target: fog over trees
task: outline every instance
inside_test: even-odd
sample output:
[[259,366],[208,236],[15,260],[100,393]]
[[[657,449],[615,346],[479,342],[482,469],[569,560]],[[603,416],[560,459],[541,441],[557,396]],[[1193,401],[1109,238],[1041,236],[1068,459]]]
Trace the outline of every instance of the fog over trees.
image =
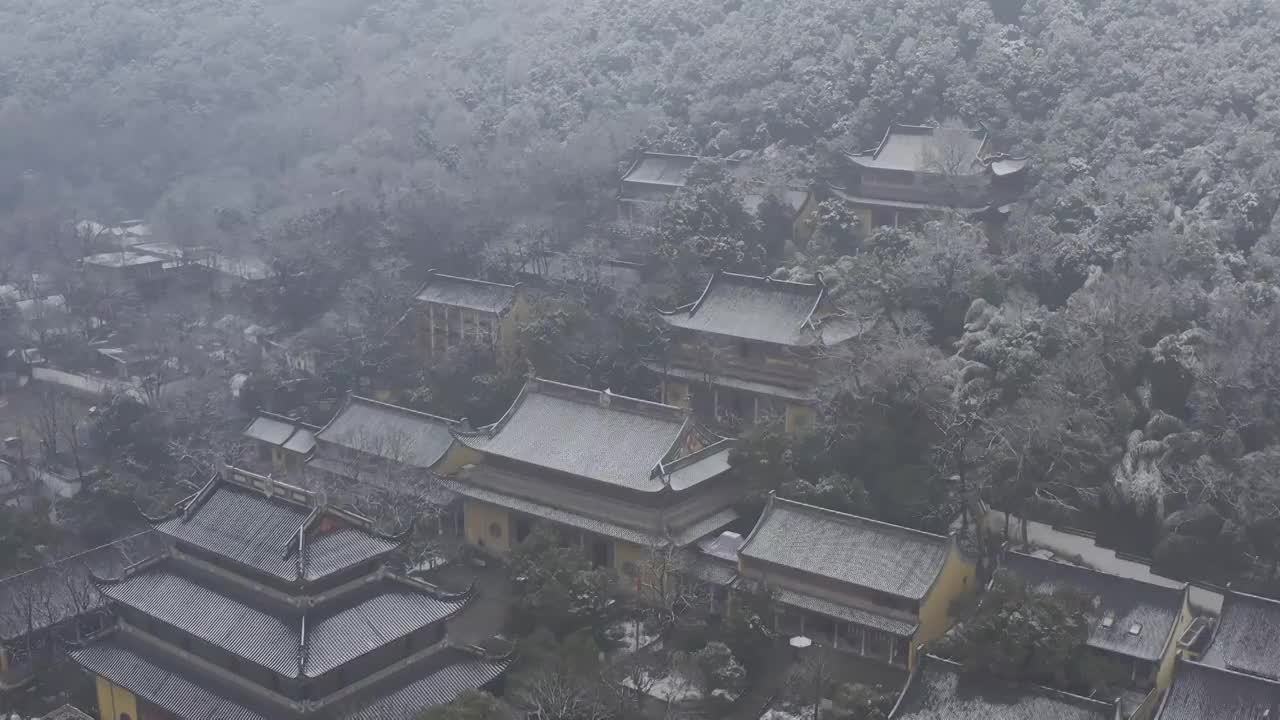
[[[958,1],[673,3],[662,1],[223,2],[36,3],[0,9],[0,217],[7,283],[45,273],[67,286],[72,313],[116,313],[133,303],[68,274],[84,243],[69,228],[75,220],[146,218],[165,241],[262,257],[276,278],[263,300],[270,318],[340,352],[346,386],[353,373],[396,373],[421,404],[455,416],[497,417],[516,383],[464,359],[423,371],[400,367],[382,339],[426,268],[508,281],[533,248],[647,258],[661,268],[657,304],[685,303],[716,267],[800,279],[819,271],[844,305],[887,312],[890,321],[829,388],[827,424],[841,438],[817,462],[858,481],[870,506],[900,520],[928,524],[929,508],[955,488],[931,486],[954,474],[984,500],[1040,506],[1049,515],[1152,514],[1152,526],[1124,542],[1159,559],[1159,543],[1192,554],[1225,548],[1273,559],[1280,508],[1264,467],[1276,441],[1275,333],[1280,245],[1271,223],[1280,202],[1279,10],[1263,0],[1211,2]],[[1034,157],[1035,183],[996,239],[957,217],[909,231],[876,232],[827,201],[808,246],[787,244],[776,225],[734,209],[742,191],[709,174],[672,198],[662,230],[639,238],[613,223],[616,180],[640,148],[743,160],[768,184],[820,182],[840,173],[844,153],[874,146],[889,123],[957,116],[981,123],[1007,152]],[[640,394],[653,392],[633,371],[637,348],[652,348],[651,298],[594,307],[625,327],[606,332],[576,303],[545,308],[525,338],[540,374]],[[954,406],[952,365],[962,357],[971,405]]]
[[[7,429],[23,452],[84,476],[106,468],[78,499],[24,514],[0,506],[0,577],[46,563],[60,544],[86,548],[143,527],[130,513],[191,494],[219,466],[250,454],[240,430],[260,407],[318,432],[352,392],[479,427],[500,420],[530,376],[672,404],[650,366],[676,343],[659,313],[697,300],[715,271],[825,284],[832,300],[864,324],[854,342],[823,346],[812,421],[801,433],[774,423],[729,422],[739,516],[753,521],[771,494],[941,534],[984,524],[975,553],[992,564],[1004,539],[1030,541],[1023,518],[1092,534],[1098,545],[1147,560],[1163,576],[1280,594],[1280,3],[1269,0],[64,0],[0,3],[0,287],[0,354],[38,348],[53,366],[80,373],[122,338],[146,369],[124,374],[110,401],[66,405],[50,395]],[[955,209],[873,227],[837,190],[854,169],[850,155],[878,146],[892,124],[981,126],[1003,158],[1028,158],[1026,188],[991,219]],[[575,257],[571,281],[530,296],[508,358],[464,343],[421,362],[410,305],[430,271],[526,288],[551,257]],[[580,641],[593,674],[597,640],[572,634],[609,620],[620,579],[542,530],[514,554],[520,632],[550,627],[546,653]],[[1040,616],[1061,618],[1055,667],[1026,664],[997,645],[1027,634],[1023,588],[1003,587],[955,652],[966,666],[1042,683],[1066,672],[1076,691],[1112,687],[1078,668],[1087,623],[1074,598],[1034,601]],[[179,253],[164,264],[252,262],[258,283],[222,296],[106,281],[82,260],[103,251],[111,232],[136,219]],[[619,179],[643,151],[699,156],[648,224],[620,220]],[[572,698],[577,720],[612,717],[617,678],[588,679],[568,660],[513,684],[528,705],[550,705],[548,686]],[[471,695],[425,716],[505,717],[512,711],[489,696]],[[382,492],[352,501],[371,514],[384,506],[402,528],[429,493],[411,503]],[[965,158],[946,152],[929,157],[939,187],[959,196]],[[728,658],[756,673],[757,616]],[[814,190],[814,206],[797,232],[786,189]],[[685,588],[665,588],[667,625],[677,625]],[[706,368],[725,368],[747,357],[704,347]]]

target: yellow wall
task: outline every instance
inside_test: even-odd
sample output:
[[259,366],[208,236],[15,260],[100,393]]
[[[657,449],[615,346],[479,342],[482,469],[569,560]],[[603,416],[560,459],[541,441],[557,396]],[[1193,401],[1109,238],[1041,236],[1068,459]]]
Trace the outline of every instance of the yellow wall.
[[479,451],[464,445],[454,440],[442,458],[431,468],[436,472],[446,476],[455,474],[463,467],[470,464],[478,464],[483,458],[483,454]]
[[786,407],[785,420],[785,432],[788,434],[794,434],[813,427],[816,416],[815,410],[811,407],[803,405],[788,403]]
[[804,203],[793,221],[792,228],[792,241],[800,244],[806,242],[812,237],[816,221],[818,202],[813,193],[808,193]]
[[1172,682],[1177,654],[1177,642],[1186,628],[1190,625],[1194,617],[1189,600],[1189,590],[1184,588],[1181,612],[1172,634],[1165,649],[1156,678],[1156,687],[1161,690],[1167,689]]
[[522,287],[517,287],[515,294],[515,299],[511,309],[497,320],[497,328],[499,339],[499,358],[504,365],[509,366],[519,357],[519,326],[529,321],[530,305]]
[[[464,531],[467,541],[495,553],[506,554],[510,549],[510,538],[511,526],[509,512],[503,508],[468,498],[464,502]],[[490,527],[496,522],[501,530],[501,536],[495,538],[490,533]]]
[[97,693],[100,720],[118,720],[122,714],[126,713],[134,720],[139,720],[138,704],[134,695],[127,690],[118,687],[99,675],[96,679]]
[[[629,591],[637,591],[644,585],[652,585],[652,579],[642,577],[643,573],[651,570],[648,555],[648,551],[645,547],[624,541],[614,540],[614,568],[617,573],[624,588]],[[629,575],[623,571],[624,564],[629,562],[634,565],[635,573]]]
[[914,670],[918,646],[943,635],[950,626],[950,608],[956,598],[966,593],[974,591],[976,583],[976,566],[963,557],[954,541],[952,541],[946,561],[935,583],[920,605],[920,623],[911,644],[910,667]]
[[274,471],[279,472],[287,472],[288,468],[287,466],[286,451],[279,447],[272,447],[271,451],[272,465]]
[[686,408],[690,408],[690,392],[688,383],[670,380],[664,380],[663,397],[663,402],[670,405]]
[[870,234],[874,229],[872,225],[873,219],[872,208],[864,206],[856,206],[853,209],[859,220],[859,232],[864,237]]

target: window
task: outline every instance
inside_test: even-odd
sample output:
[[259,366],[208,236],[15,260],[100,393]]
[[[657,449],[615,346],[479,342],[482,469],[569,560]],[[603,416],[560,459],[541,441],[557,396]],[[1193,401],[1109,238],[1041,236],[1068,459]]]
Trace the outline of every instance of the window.
[[622,574],[633,579],[639,575],[639,570],[636,564],[631,561],[625,561],[622,563],[621,570]]
[[532,521],[530,517],[522,515],[517,515],[515,522],[514,538],[517,543],[522,542],[532,533]]
[[603,539],[597,539],[592,541],[591,546],[591,558],[593,566],[598,567],[608,567],[613,565],[613,546],[611,541]]
[[1108,629],[1113,627],[1115,620],[1114,615],[1108,612],[1104,616],[1101,623],[1102,627]]
[[1128,634],[1133,636],[1137,636],[1141,633],[1142,625],[1139,623],[1134,623],[1129,627]]
[[495,521],[489,525],[488,532],[491,537],[495,539],[500,539],[503,534],[501,524]]
[[453,347],[462,343],[462,318],[460,309],[455,306],[447,306],[446,310],[448,334],[448,346]]

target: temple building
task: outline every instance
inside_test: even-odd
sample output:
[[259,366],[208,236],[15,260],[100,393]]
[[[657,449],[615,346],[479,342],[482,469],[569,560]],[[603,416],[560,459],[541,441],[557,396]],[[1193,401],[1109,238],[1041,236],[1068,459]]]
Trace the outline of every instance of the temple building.
[[[689,172],[702,157],[689,155],[649,152],[641,152],[623,175],[618,200],[618,217],[621,222],[659,227],[662,210],[670,196],[687,185]],[[757,216],[766,198],[772,196],[779,201],[790,215],[792,240],[804,240],[812,234],[812,220],[817,208],[817,199],[811,191],[792,183],[785,187],[772,188],[760,180],[750,177],[751,165],[730,160],[706,158],[711,161],[721,163],[744,191],[742,207],[750,215]]]
[[426,281],[416,294],[415,325],[416,345],[421,359],[438,358],[450,349],[469,345],[491,349],[503,364],[513,363],[519,356],[518,333],[519,324],[528,320],[528,301],[520,285],[510,285],[442,274],[431,270]]
[[299,472],[316,447],[315,433],[318,429],[299,420],[259,409],[254,418],[241,434],[253,443],[257,457],[262,463],[270,467],[272,473],[281,475]]
[[848,156],[852,174],[828,187],[832,194],[853,206],[859,215],[862,227],[866,233],[883,226],[898,227],[915,224],[940,211],[960,210],[993,226],[1001,221],[1024,190],[1029,159],[996,153],[985,130],[968,128],[953,122],[943,125],[891,125],[876,148]]
[[1280,682],[1280,600],[1229,590],[1225,591],[1222,609],[1216,628],[1202,659],[1205,664]]
[[942,635],[950,625],[950,607],[957,597],[975,590],[976,565],[962,554],[953,537],[947,537],[772,496],[757,524],[738,549],[738,576],[735,587],[761,586],[773,592],[779,606],[778,631],[791,636],[806,636],[821,646],[908,668],[915,668],[919,646]]
[[458,497],[441,482],[439,474],[455,471],[462,462],[463,454],[451,432],[463,422],[351,394],[331,420],[316,433],[316,448],[304,467],[306,477],[343,499],[356,503],[385,492],[384,497],[416,498],[430,508],[429,518],[418,517],[441,534],[454,537],[462,525]]
[[1219,667],[1186,659],[1179,659],[1176,664],[1172,684],[1163,698],[1154,716],[1154,720],[1272,720],[1280,716],[1280,682],[1223,667]]
[[381,472],[399,472],[405,469],[448,471],[448,458],[454,443],[452,432],[462,422],[356,395],[351,393],[332,419],[316,433],[316,451],[306,466],[309,472],[323,472],[355,482],[364,481],[376,482]]
[[472,454],[463,468],[450,479],[449,486],[463,496],[466,541],[500,556],[525,539],[539,522],[555,527],[565,542],[582,546],[596,565],[616,568],[625,578],[638,578],[650,547],[686,546],[725,527],[739,517],[732,507],[743,491],[730,475],[728,455],[732,442],[701,427],[682,408],[539,379],[531,379],[499,422],[474,431],[455,431],[456,440]]
[[466,610],[472,592],[452,593],[396,573],[388,562],[405,538],[376,533],[366,518],[319,504],[309,492],[230,467],[163,518],[153,519],[155,530],[171,542],[165,552],[109,578],[95,579],[117,618],[113,626],[71,656],[96,678],[100,720],[300,720],[304,718],[409,719],[427,705],[449,702],[460,690],[486,687],[500,679],[508,660],[449,637],[448,621]]
[[893,720],[1122,720],[1123,716],[1118,703],[1083,697],[1038,686],[1018,685],[976,673],[967,672],[957,663],[929,655],[924,657],[910,677],[888,717]]
[[662,376],[662,400],[668,404],[691,407],[697,416],[708,422],[732,428],[773,419],[781,420],[788,432],[798,432],[812,424],[822,355],[856,338],[873,325],[875,320],[858,317],[834,305],[820,275],[812,283],[794,282],[718,271],[713,275],[696,301],[661,315],[673,333],[662,357],[649,359],[645,366]]
[[1167,688],[1172,680],[1173,668],[1178,651],[1178,639],[1193,621],[1188,585],[1178,588],[1167,587],[1008,550],[1004,557],[1000,572],[1011,575],[1035,592],[1049,594],[1063,590],[1072,590],[1089,596],[1093,604],[1087,645],[1094,653],[1111,661],[1114,667],[1123,668],[1127,677],[1129,689],[1144,693]]

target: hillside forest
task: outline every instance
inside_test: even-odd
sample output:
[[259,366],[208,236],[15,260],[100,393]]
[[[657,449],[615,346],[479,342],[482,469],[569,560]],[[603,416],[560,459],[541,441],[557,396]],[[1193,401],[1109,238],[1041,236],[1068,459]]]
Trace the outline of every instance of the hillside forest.
[[[768,491],[935,531],[982,504],[1096,533],[1099,543],[1148,558],[1173,577],[1276,587],[1280,550],[1280,47],[1280,4],[1264,0],[648,0],[43,0],[0,5],[0,283],[52,277],[75,315],[143,316],[141,299],[97,297],[76,277],[77,221],[143,218],[170,242],[259,255],[270,265],[273,281],[255,303],[274,325],[310,333],[337,357],[322,382],[335,398],[372,375],[408,405],[481,423],[497,419],[529,369],[506,373],[466,354],[426,370],[404,361],[383,341],[427,269],[511,282],[529,254],[550,249],[640,260],[653,270],[645,290],[548,300],[521,333],[530,366],[543,377],[657,399],[638,360],[665,341],[652,310],[691,301],[714,269],[808,281],[818,273],[848,311],[882,318],[821,386],[821,419],[813,435],[793,439],[766,427],[747,432],[733,458],[760,501]],[[847,153],[875,146],[890,123],[952,118],[981,123],[1004,150],[1033,159],[1031,188],[996,235],[957,215],[912,228],[862,228],[839,201],[823,202],[808,243],[791,243],[770,212],[745,213],[742,191],[712,159],[666,204],[660,229],[639,230],[616,222],[617,179],[642,149],[748,162],[766,184],[818,183],[840,173]],[[155,438],[199,429],[190,417],[108,440],[166,450]]]

